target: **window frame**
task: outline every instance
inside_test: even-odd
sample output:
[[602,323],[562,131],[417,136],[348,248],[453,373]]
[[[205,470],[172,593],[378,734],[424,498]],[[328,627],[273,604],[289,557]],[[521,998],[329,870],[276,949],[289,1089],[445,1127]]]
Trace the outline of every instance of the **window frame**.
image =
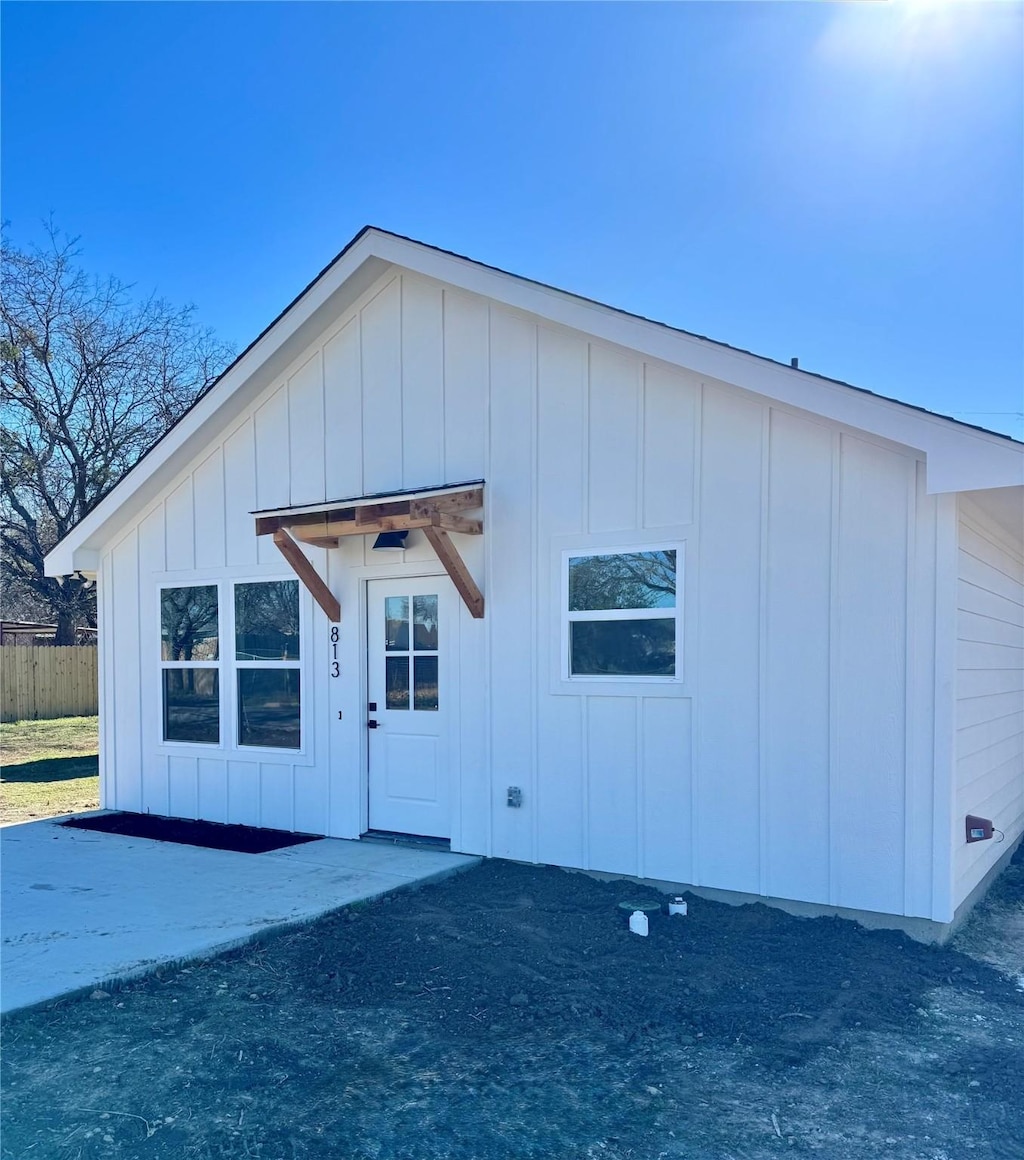
[[[559,680],[564,691],[579,691],[579,686],[600,686],[602,693],[613,694],[618,691],[614,686],[635,686],[621,690],[628,695],[636,695],[636,685],[648,688],[679,688],[683,683],[684,572],[685,542],[659,540],[654,542],[621,544],[615,543],[562,549],[561,555],[559,594],[560,652]],[[570,610],[570,568],[572,560],[597,556],[612,556],[664,551],[675,551],[676,594],[674,607],[618,609]],[[576,674],[572,672],[571,643],[571,624],[581,622],[596,622],[671,619],[675,625],[675,670],[672,675],[646,674]]]
[[[295,661],[236,662],[235,586],[244,584],[298,580],[293,573],[274,572],[268,575],[255,575],[247,572],[183,580],[169,572],[157,577],[156,620],[156,641],[159,666],[156,694],[157,708],[156,732],[159,751],[170,754],[196,750],[196,756],[219,754],[226,760],[275,761],[285,759],[291,764],[311,765],[313,754],[311,703],[316,694],[312,679],[314,642],[309,631],[311,610],[307,591],[302,583],[298,581],[299,627],[299,658]],[[274,668],[296,668],[299,673],[299,748],[239,744],[240,703],[237,674],[243,668]],[[164,590],[190,587],[216,587],[218,603],[218,659],[214,661],[190,662],[163,662],[162,657],[162,622],[161,595]],[[165,738],[163,669],[216,666],[218,673],[219,742],[177,740]]]

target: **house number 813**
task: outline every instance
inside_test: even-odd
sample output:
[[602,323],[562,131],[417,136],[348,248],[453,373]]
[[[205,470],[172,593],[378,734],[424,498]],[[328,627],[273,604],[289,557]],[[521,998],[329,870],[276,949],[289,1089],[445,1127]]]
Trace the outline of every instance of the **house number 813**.
[[330,642],[332,659],[330,663],[330,674],[332,678],[336,678],[340,676],[340,666],[337,657],[338,653],[339,629],[337,625],[332,625],[330,631]]

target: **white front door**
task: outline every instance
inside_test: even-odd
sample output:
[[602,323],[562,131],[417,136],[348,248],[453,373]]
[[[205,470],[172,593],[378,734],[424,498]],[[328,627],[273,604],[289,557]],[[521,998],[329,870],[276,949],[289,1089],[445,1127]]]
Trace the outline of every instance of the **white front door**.
[[368,581],[368,625],[369,829],[446,838],[450,836],[449,806],[448,723],[455,691],[452,658],[454,590],[446,577]]

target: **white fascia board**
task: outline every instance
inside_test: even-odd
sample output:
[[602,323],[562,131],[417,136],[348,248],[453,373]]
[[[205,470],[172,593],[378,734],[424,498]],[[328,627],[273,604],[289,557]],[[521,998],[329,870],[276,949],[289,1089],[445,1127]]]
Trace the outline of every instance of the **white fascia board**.
[[[294,358],[300,347],[328,323],[327,315],[342,310],[382,275],[386,264],[373,260],[373,232],[369,232],[357,241],[239,358],[208,393],[200,399],[168,433],[44,559],[45,575],[58,576],[75,572],[77,554],[83,550],[98,552],[124,524],[142,511],[215,433],[220,431],[256,397]],[[340,290],[342,302],[334,301]]]
[[870,433],[924,453],[927,465],[927,491],[932,494],[1024,484],[1024,444],[971,428],[939,416],[737,350],[549,288],[390,235],[377,234],[374,252],[387,261],[646,355]]

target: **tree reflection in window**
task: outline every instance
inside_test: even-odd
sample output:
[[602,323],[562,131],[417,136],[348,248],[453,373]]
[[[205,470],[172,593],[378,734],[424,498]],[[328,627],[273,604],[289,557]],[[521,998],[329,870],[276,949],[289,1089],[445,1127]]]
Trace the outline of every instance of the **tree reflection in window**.
[[675,549],[572,555],[568,561],[568,669],[570,677],[676,677],[677,602],[677,554]]
[[218,590],[216,584],[162,588],[160,595],[163,726],[163,739],[167,741],[218,744],[220,737],[219,643]]
[[301,706],[299,593],[297,579],[240,583],[234,584],[235,640],[235,663],[237,670],[237,735],[239,747],[301,748]]
[[214,660],[218,658],[218,591],[216,585],[164,588],[161,593],[161,660],[168,661]]
[[609,555],[590,555],[571,558],[569,568],[569,611],[658,608],[674,607],[676,600],[676,550],[660,550]]
[[235,633],[236,661],[283,660],[298,660],[300,655],[298,580],[284,580],[236,584],[234,588],[235,600]]

